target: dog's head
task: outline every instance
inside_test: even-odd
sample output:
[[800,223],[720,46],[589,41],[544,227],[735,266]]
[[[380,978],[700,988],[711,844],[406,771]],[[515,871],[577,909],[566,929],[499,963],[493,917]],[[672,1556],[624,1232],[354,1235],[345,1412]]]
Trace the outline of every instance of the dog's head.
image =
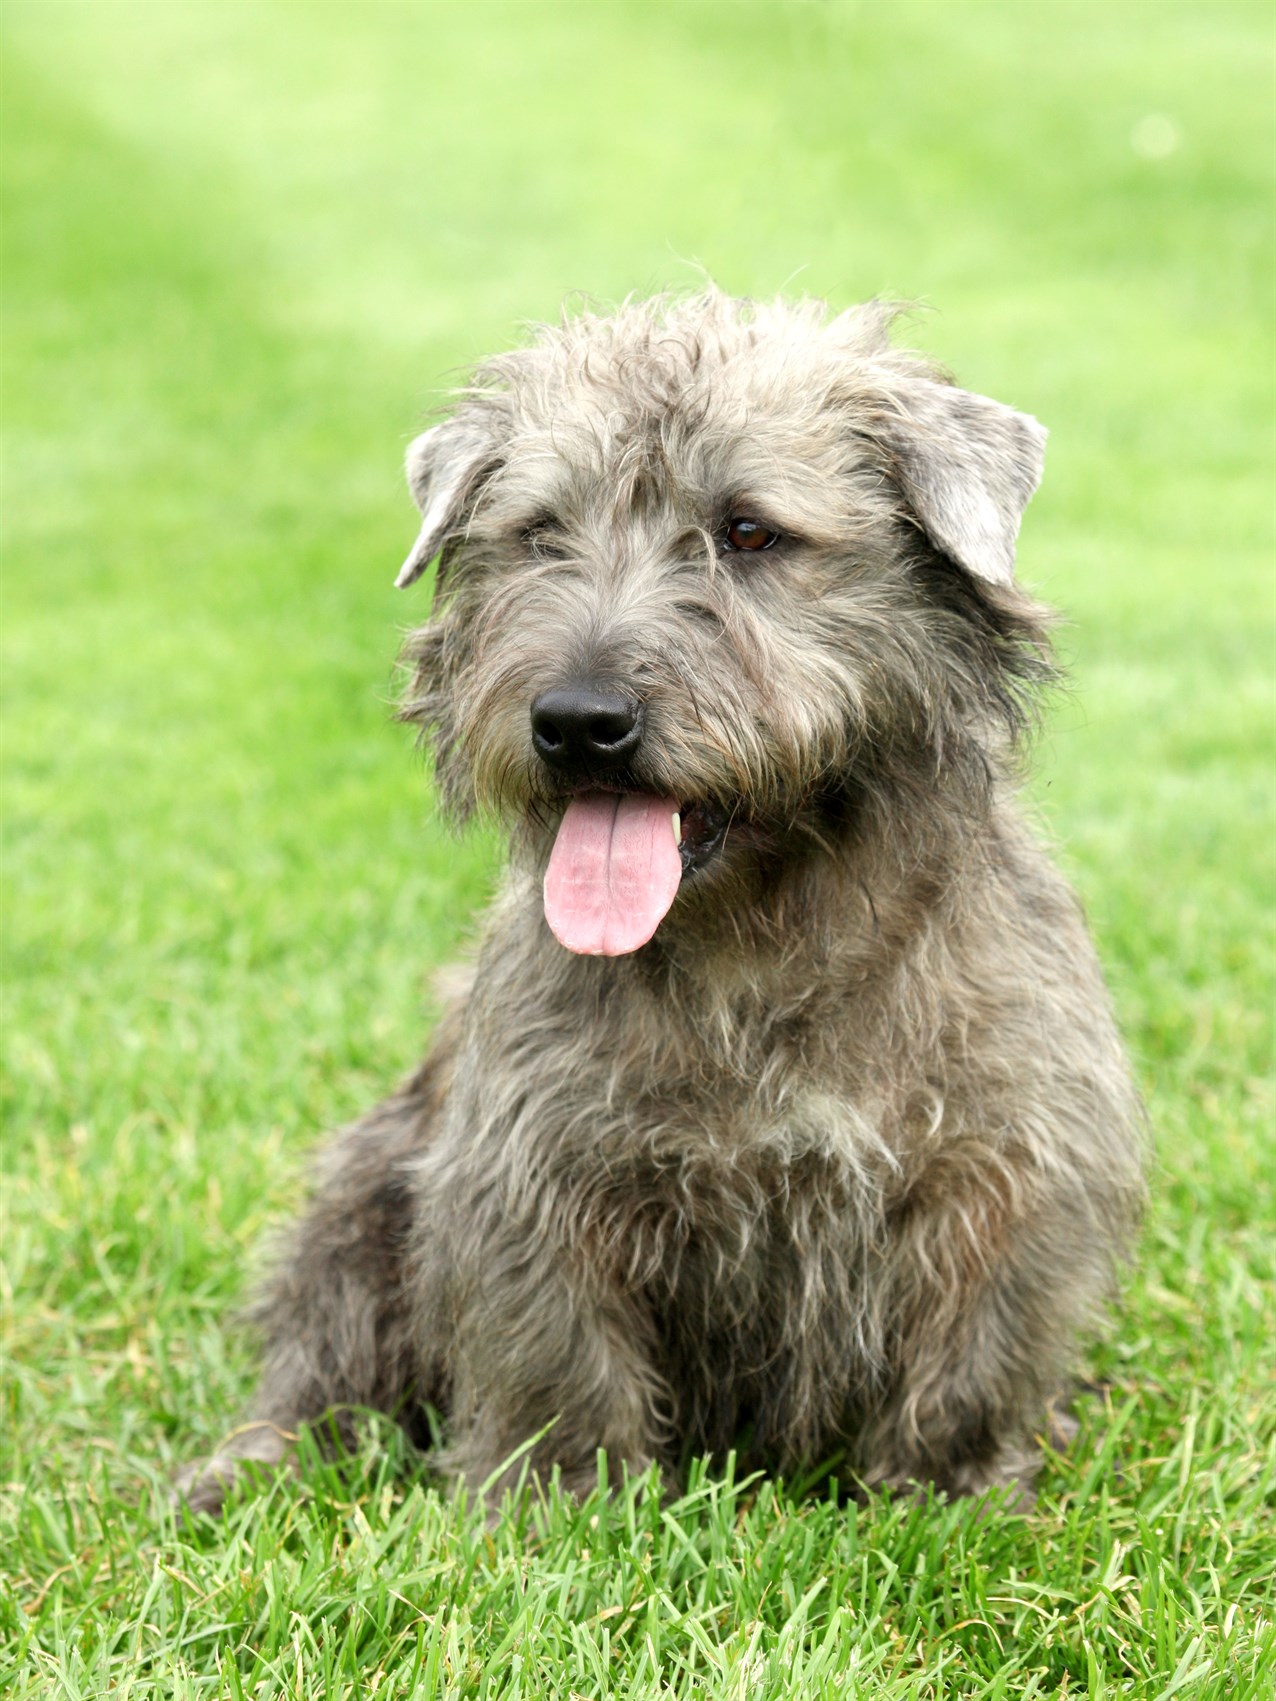
[[608,317],[577,316],[481,366],[451,416],[410,445],[407,474],[424,521],[398,582],[408,586],[439,556],[433,613],[408,646],[415,680],[403,714],[431,732],[441,793],[457,813],[484,806],[512,819],[546,866],[547,913],[558,937],[572,949],[618,955],[643,945],[674,903],[688,914],[733,892],[732,875],[835,850],[839,837],[924,790],[978,792],[1021,724],[1025,685],[1047,672],[1040,612],[1013,584],[1019,518],[1040,477],[1045,431],[1030,417],[952,386],[921,360],[889,347],[889,311],[875,304],[830,318],[818,303],[762,305],[710,294],[633,304]]

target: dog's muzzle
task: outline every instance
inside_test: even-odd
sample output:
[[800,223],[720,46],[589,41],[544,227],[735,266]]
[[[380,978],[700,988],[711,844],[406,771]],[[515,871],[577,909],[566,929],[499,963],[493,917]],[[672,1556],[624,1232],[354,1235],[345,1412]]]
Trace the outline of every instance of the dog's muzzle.
[[543,691],[531,705],[531,738],[537,756],[564,789],[564,806],[545,874],[545,918],[558,941],[576,954],[624,956],[646,945],[672,905],[684,876],[708,864],[722,847],[729,820],[727,812],[705,801],[689,801],[636,787],[633,763],[644,740],[643,706],[622,692],[581,680]]

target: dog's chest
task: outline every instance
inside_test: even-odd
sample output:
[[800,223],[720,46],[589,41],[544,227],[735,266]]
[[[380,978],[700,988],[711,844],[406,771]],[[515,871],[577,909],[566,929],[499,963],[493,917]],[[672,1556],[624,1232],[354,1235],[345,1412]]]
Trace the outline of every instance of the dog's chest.
[[666,1107],[664,1117],[630,1122],[620,1140],[602,1149],[573,1155],[569,1183],[586,1225],[596,1225],[614,1267],[626,1286],[645,1289],[707,1327],[760,1324],[765,1313],[810,1314],[824,1300],[842,1307],[852,1286],[860,1285],[867,1249],[880,1239],[882,1193],[872,1129],[861,1128],[851,1107],[810,1093],[790,1105],[774,1106],[743,1095],[720,1106],[716,1117],[680,1118]]
[[727,1166],[689,1161],[677,1170],[633,1175],[634,1193],[649,1203],[628,1217],[622,1280],[652,1317],[656,1361],[674,1394],[684,1430],[702,1447],[721,1448],[736,1444],[744,1431],[768,1457],[796,1440],[793,1457],[820,1450],[822,1436],[834,1431],[881,1371],[880,1211],[877,1188],[816,1141],[785,1126],[769,1147],[759,1145]]

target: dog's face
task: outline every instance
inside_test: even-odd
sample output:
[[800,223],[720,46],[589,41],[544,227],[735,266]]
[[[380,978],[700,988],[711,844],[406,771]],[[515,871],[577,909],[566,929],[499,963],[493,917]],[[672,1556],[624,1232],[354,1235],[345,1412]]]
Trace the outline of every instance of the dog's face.
[[399,581],[407,585],[442,551],[433,615],[409,646],[417,677],[405,714],[432,729],[441,791],[453,808],[486,807],[514,820],[547,863],[547,917],[568,948],[617,955],[643,945],[663,919],[729,897],[735,877],[804,846],[819,855],[851,804],[955,760],[962,740],[985,752],[1013,711],[1013,683],[1040,631],[1011,579],[1018,520],[1039,478],[1044,434],[1034,420],[939,381],[920,361],[889,349],[886,312],[870,306],[828,321],[817,304],[760,307],[716,295],[633,305],[608,318],[579,317],[482,367],[454,415],[411,445],[408,478],[425,519]]

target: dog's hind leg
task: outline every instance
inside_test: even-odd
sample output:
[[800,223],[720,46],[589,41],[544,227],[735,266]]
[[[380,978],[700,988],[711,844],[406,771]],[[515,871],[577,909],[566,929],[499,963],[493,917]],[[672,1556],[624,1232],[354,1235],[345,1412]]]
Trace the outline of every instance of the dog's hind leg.
[[424,1440],[423,1403],[441,1398],[437,1389],[421,1387],[405,1258],[413,1209],[412,1168],[432,1136],[450,1048],[443,1043],[406,1087],[332,1142],[321,1158],[318,1185],[310,1207],[279,1250],[272,1271],[246,1314],[264,1344],[261,1380],[244,1418],[211,1458],[187,1469],[177,1478],[176,1497],[195,1510],[216,1511],[245,1466],[276,1466],[289,1459],[300,1428],[327,1417],[347,1445],[353,1437],[351,1408],[372,1408],[392,1414],[416,1440]]

